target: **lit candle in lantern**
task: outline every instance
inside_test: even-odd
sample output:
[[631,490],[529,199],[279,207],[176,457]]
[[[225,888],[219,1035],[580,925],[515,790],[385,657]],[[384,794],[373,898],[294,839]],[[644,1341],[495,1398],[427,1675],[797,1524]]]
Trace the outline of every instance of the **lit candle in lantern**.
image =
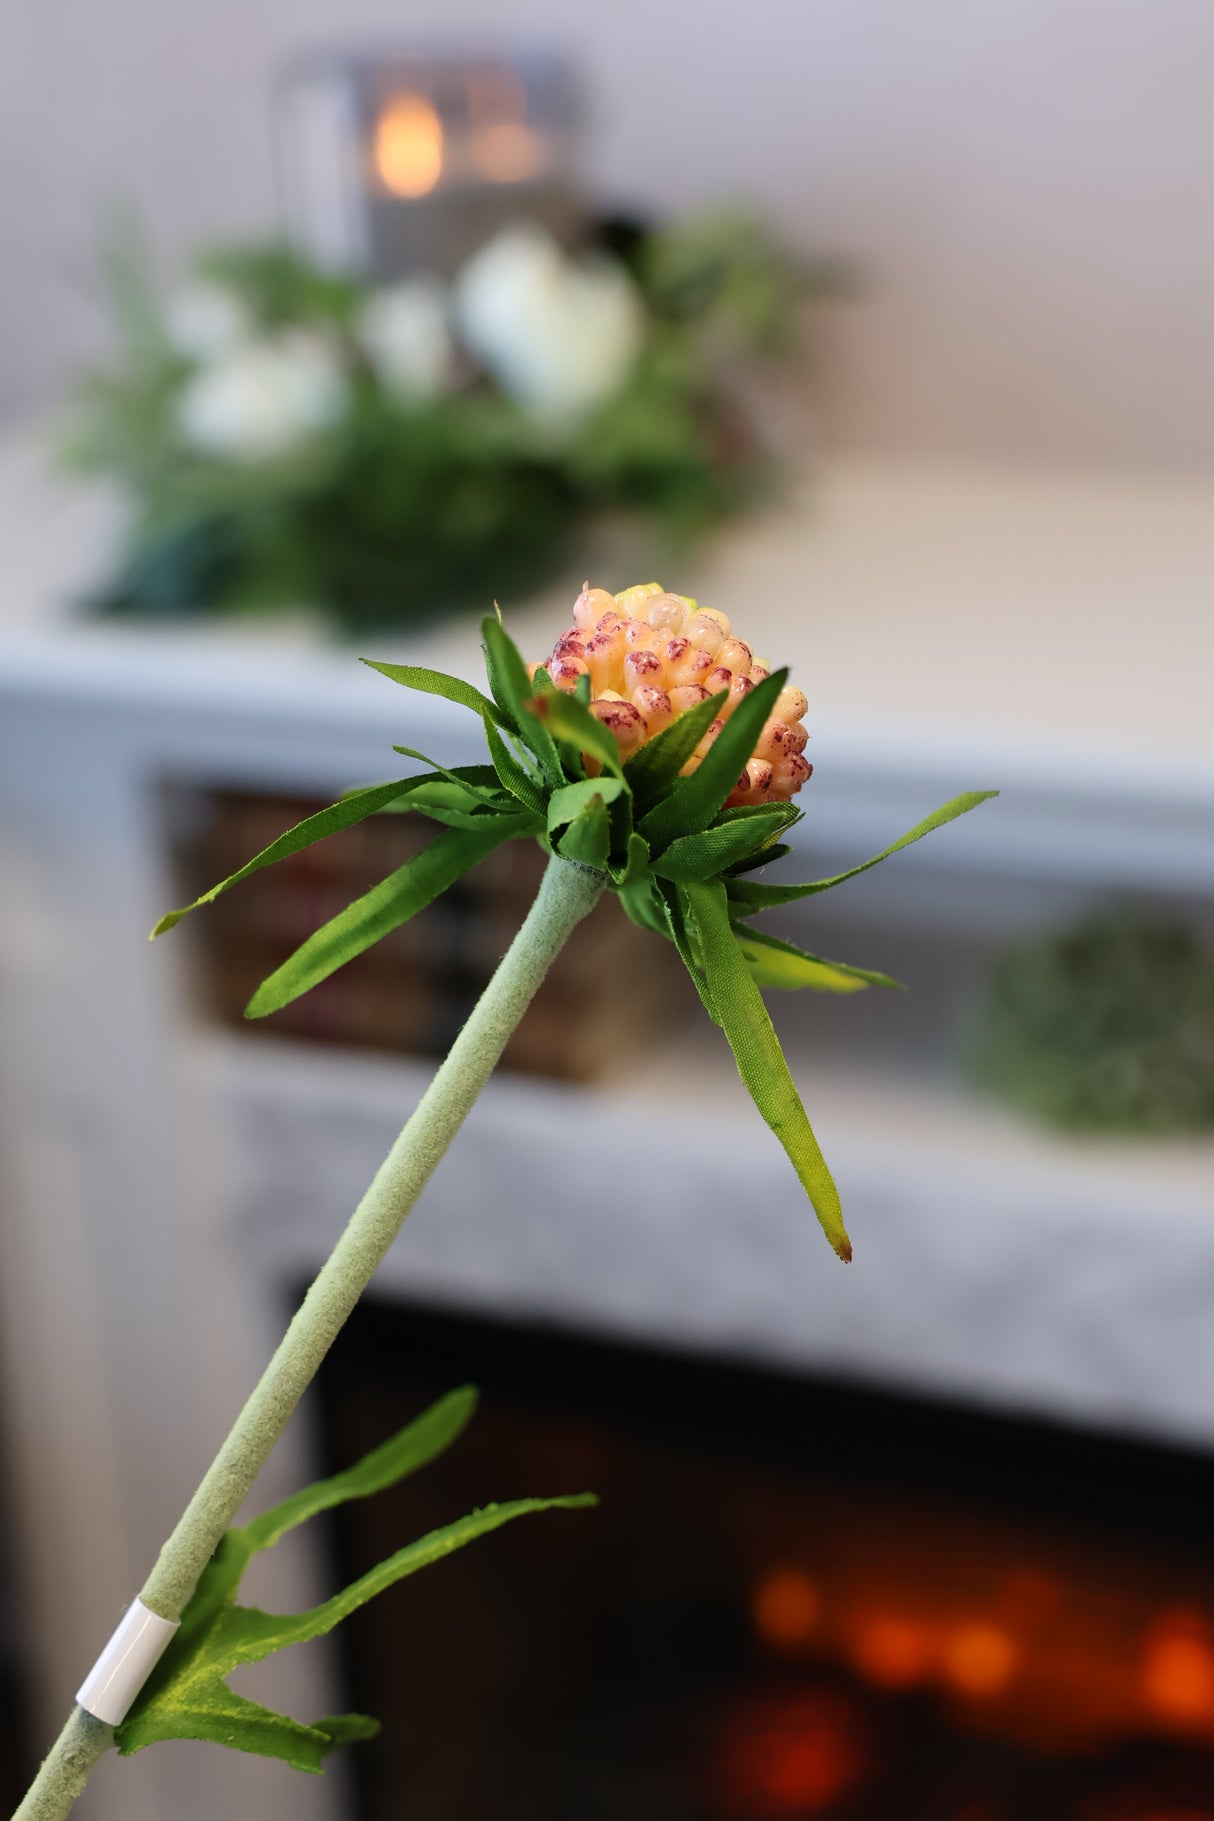
[[366,271],[382,281],[425,270],[447,276],[509,220],[538,220],[563,242],[576,241],[584,217],[571,178],[576,146],[577,105],[570,73],[558,59],[532,55],[513,58],[409,57],[311,59],[296,66],[285,79],[279,113],[284,188],[291,234],[304,252],[331,268]]

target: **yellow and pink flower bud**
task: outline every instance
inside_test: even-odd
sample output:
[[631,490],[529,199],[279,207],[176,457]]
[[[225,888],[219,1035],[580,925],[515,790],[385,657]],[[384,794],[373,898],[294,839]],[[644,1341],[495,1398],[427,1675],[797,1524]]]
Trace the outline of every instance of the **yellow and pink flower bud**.
[[[726,696],[714,721],[684,769],[696,770],[739,703],[771,670],[733,630],[728,616],[647,582],[614,595],[585,585],[574,606],[573,625],[557,639],[548,667],[555,686],[571,692],[582,675],[590,674],[592,712],[615,734],[625,759],[666,729],[676,717],[715,694]],[[788,800],[813,772],[803,755],[808,736],[802,720],[808,703],[799,688],[785,686],[727,803],[731,805]]]

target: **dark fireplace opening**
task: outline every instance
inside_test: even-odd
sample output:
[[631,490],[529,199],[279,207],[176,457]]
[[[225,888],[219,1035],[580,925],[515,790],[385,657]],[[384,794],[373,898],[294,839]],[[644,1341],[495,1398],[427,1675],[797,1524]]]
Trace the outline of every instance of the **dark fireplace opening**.
[[482,1387],[481,1412],[448,1455],[391,1493],[340,1508],[329,1529],[334,1577],[352,1578],[408,1541],[482,1503],[528,1494],[596,1490],[600,1508],[526,1518],[404,1582],[342,1628],[348,1702],[385,1720],[382,1737],[351,1752],[361,1821],[1025,1821],[1214,1821],[1214,1566],[1209,1541],[1214,1461],[1163,1447],[569,1333],[371,1300],[352,1319],[323,1374],[319,1416],[330,1467],[346,1466],[445,1390],[469,1381]]

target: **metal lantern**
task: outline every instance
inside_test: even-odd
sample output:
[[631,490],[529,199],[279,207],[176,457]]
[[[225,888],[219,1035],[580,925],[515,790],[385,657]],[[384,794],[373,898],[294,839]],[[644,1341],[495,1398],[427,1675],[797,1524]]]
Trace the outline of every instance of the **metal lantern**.
[[424,271],[448,276],[505,222],[522,218],[539,221],[565,244],[576,240],[584,216],[574,180],[580,110],[573,76],[562,58],[530,51],[510,55],[410,54],[310,56],[293,64],[282,78],[277,115],[281,174],[289,232],[301,250],[329,269],[365,272],[382,282]]

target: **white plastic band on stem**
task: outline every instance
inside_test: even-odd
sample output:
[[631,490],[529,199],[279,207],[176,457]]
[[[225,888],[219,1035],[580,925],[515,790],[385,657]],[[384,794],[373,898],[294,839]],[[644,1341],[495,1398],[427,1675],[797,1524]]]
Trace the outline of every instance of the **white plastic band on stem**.
[[97,1719],[114,1726],[120,1724],[178,1628],[180,1620],[167,1620],[151,1611],[137,1598],[128,1609],[77,1694],[76,1700],[83,1709]]

